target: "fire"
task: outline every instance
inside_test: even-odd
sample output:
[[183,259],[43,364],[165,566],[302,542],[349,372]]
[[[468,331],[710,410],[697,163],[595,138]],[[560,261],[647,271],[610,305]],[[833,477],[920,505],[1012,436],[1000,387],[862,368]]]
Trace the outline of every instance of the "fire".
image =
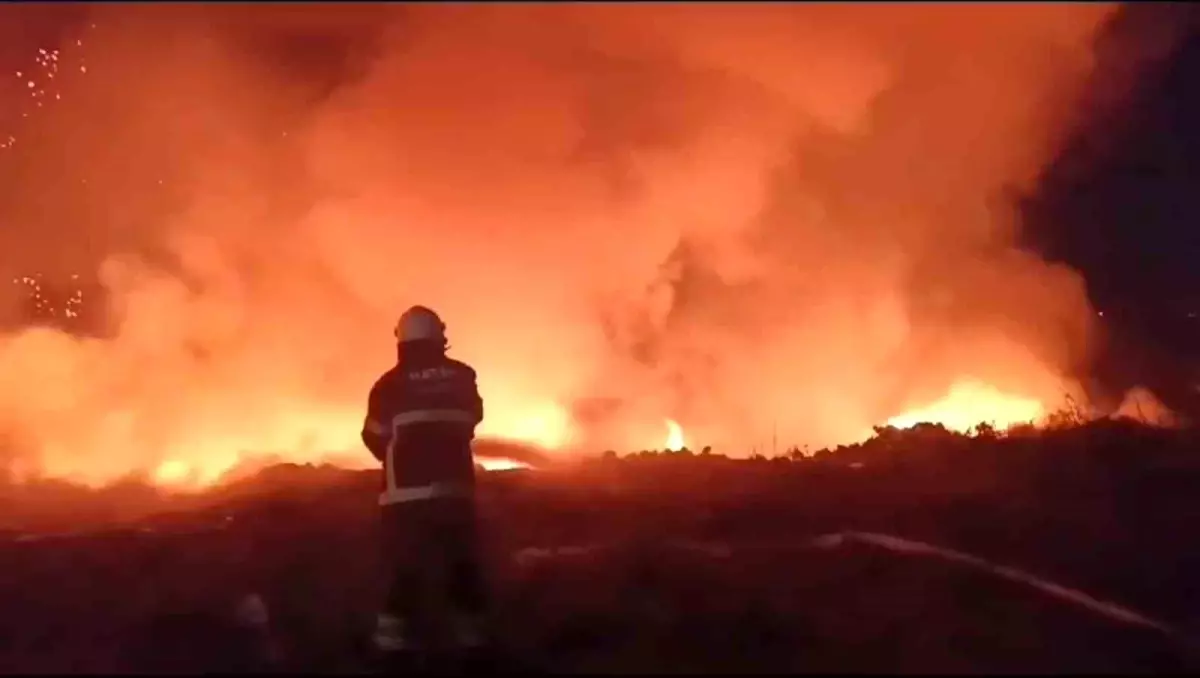
[[196,469],[191,465],[180,460],[172,460],[160,464],[152,475],[152,479],[155,484],[168,486],[177,485],[188,481],[196,476]]
[[665,444],[665,448],[670,451],[681,451],[686,445],[684,435],[682,428],[676,421],[667,418],[666,425],[668,432]]
[[[305,26],[342,44],[373,46],[359,73],[311,77],[285,53],[243,50],[246,39],[273,46],[291,28],[212,17],[172,22],[129,8],[96,4],[97,32],[39,50],[7,81],[12,129],[0,129],[0,159],[19,184],[0,208],[5,249],[22,268],[0,299],[0,460],[15,477],[46,476],[97,487],[137,474],[162,487],[203,488],[262,464],[284,462],[378,468],[358,438],[369,384],[393,360],[391,326],[406,304],[431,304],[445,317],[455,356],[475,366],[487,414],[477,433],[564,453],[661,446],[663,416],[686,413],[692,442],[739,450],[770,433],[773,445],[846,443],[889,416],[896,427],[931,420],[961,430],[989,420],[1002,427],[1042,416],[1047,393],[1026,355],[1045,356],[1054,372],[1086,346],[1093,312],[1078,275],[1017,248],[1018,210],[981,208],[980,200],[1036,178],[1070,111],[1060,110],[1087,81],[1094,35],[1113,7],[1080,3],[1071,9],[995,8],[986,21],[949,7],[880,17],[877,10],[652,9],[624,13],[582,9],[380,15],[360,26],[329,7],[306,13]],[[880,406],[970,371],[1012,377],[1002,388],[957,384],[939,401]],[[632,90],[608,73],[607,61],[636,63],[653,77]],[[57,294],[58,278],[81,274],[89,291]],[[666,449],[686,447],[681,424],[667,419]],[[597,69],[551,55],[605,54]],[[584,398],[606,403],[594,419],[576,414]],[[939,159],[911,172],[914,149]],[[390,108],[398,91],[423,104]],[[965,44],[980,58],[955,67]]]
[[886,424],[899,428],[908,428],[920,423],[937,423],[957,432],[967,432],[979,424],[985,422],[1003,430],[1019,424],[1036,422],[1047,415],[1046,407],[1038,400],[1005,393],[988,384],[972,381],[961,381],[953,385],[946,396],[927,406],[890,418]]
[[[190,462],[179,459],[174,459],[161,463],[148,478],[154,485],[164,489],[177,491],[202,490],[217,484],[228,474],[239,466],[240,460],[220,457],[200,462]],[[528,463],[508,458],[479,458],[478,463],[485,471],[500,471],[532,468]],[[368,468],[368,463],[365,459],[357,463],[347,458],[329,460],[339,466],[346,468]]]
[[529,464],[516,460],[505,458],[482,458],[477,461],[486,471],[500,471],[532,468]]
[[[293,415],[261,420],[254,430],[199,430],[185,440],[169,445],[162,461],[145,470],[145,477],[156,486],[173,491],[194,491],[212,487],[235,472],[279,461],[298,463],[327,463],[350,469],[376,468],[377,462],[363,449],[358,438],[362,415],[354,407],[321,409],[315,405],[299,408]],[[984,421],[1002,429],[1043,418],[1048,409],[1036,399],[1005,392],[989,384],[969,380],[956,383],[942,399],[890,418],[886,424],[904,429],[922,422],[939,423],[950,429],[965,432]],[[483,436],[534,445],[545,450],[559,450],[572,436],[574,424],[563,407],[544,405],[501,410],[480,429]],[[95,467],[49,453],[43,460],[41,473],[91,486],[103,486],[132,471],[126,466],[99,463],[110,459],[108,455],[97,455]],[[667,430],[663,448],[674,452],[686,447],[685,431],[677,420],[664,419]],[[528,463],[504,457],[481,457],[478,461],[486,471],[530,468]]]
[[556,403],[542,402],[523,407],[489,408],[488,415],[480,425],[478,435],[531,444],[546,449],[558,449],[570,441],[571,423],[567,410]]
[[[275,421],[262,421],[258,430],[237,436],[222,435],[214,431],[197,431],[183,444],[171,444],[161,462],[145,470],[145,478],[157,487],[175,491],[203,490],[218,484],[235,472],[276,462],[330,464],[349,469],[375,469],[379,465],[362,446],[359,436],[362,415],[349,408],[330,408],[322,410],[314,405],[311,410],[305,408],[305,416],[283,417]],[[545,450],[557,449],[567,435],[567,425],[558,408],[534,407],[524,416],[508,416],[502,412],[480,429],[482,436],[532,445]],[[41,467],[42,474],[94,487],[107,485],[133,469],[123,466],[90,466],[75,460],[56,463],[51,456]],[[487,471],[531,468],[528,463],[504,457],[480,457],[477,462]]]

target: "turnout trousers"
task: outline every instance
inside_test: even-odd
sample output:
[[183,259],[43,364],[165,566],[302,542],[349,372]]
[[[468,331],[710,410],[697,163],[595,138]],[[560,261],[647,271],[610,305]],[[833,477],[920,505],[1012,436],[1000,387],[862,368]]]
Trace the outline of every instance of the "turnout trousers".
[[485,644],[485,618],[487,607],[486,583],[478,535],[476,507],[472,496],[453,496],[416,500],[381,506],[382,559],[387,586],[384,603],[377,621],[375,644],[382,652],[396,652],[475,649]]

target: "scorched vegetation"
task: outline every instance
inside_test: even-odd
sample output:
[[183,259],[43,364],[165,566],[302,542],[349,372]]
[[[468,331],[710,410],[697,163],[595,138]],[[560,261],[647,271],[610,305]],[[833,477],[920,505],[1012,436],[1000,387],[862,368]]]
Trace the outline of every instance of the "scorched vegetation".
[[[1190,536],[1200,527],[1195,433],[1110,421],[1052,431],[962,436],[930,425],[908,430],[882,429],[869,443],[793,458],[735,460],[713,453],[669,452],[602,458],[571,468],[485,473],[481,498],[494,566],[500,627],[512,651],[539,665],[561,671],[888,671],[1180,670],[1189,666],[1187,631],[1194,614],[1200,548]],[[188,500],[136,498],[131,487],[88,492],[63,486],[9,487],[6,497],[10,533],[1,548],[0,671],[218,670],[243,668],[333,671],[362,668],[365,636],[376,605],[374,473],[322,467],[280,466]],[[1157,630],[1060,599],[965,565],[848,541],[835,549],[827,535],[850,532],[895,535],[1022,569],[1134,610],[1164,627]],[[267,613],[253,629],[246,614],[247,596],[260,597]],[[69,510],[77,532],[54,531]],[[78,532],[78,516],[94,516],[96,527]]]

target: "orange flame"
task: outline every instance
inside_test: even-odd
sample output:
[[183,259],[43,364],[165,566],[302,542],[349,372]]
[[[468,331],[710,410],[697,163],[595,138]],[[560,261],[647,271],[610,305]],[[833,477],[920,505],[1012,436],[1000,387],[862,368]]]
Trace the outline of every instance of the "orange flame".
[[505,458],[484,458],[477,461],[486,471],[500,471],[532,468],[530,464],[521,461]]
[[[377,462],[363,450],[358,439],[359,419],[348,413],[332,411],[310,415],[302,428],[291,429],[285,426],[262,431],[264,435],[242,440],[227,439],[198,432],[193,444],[175,450],[147,474],[147,479],[156,486],[177,491],[201,490],[217,484],[233,471],[278,460],[296,463],[326,463],[349,469],[376,468]],[[532,409],[527,416],[488,422],[479,429],[487,437],[530,444],[543,449],[558,449],[566,439],[569,429],[561,409],[544,407]],[[50,476],[64,478],[90,486],[100,486],[113,482],[115,474],[74,464],[70,467],[47,467],[44,472]],[[531,468],[528,463],[503,457],[483,457],[476,460],[486,471]],[[324,431],[318,444],[296,445],[294,439],[303,438],[306,431]],[[263,452],[262,443],[277,440],[276,445]]]
[[962,381],[953,385],[946,396],[928,405],[891,418],[887,421],[888,425],[900,428],[908,428],[921,423],[941,424],[947,429],[966,433],[981,423],[987,423],[999,429],[1006,429],[1019,424],[1034,423],[1044,418],[1047,413],[1045,405],[1035,399],[1004,393],[990,385],[972,381]]
[[665,444],[665,449],[676,452],[682,450],[686,445],[683,431],[681,426],[675,420],[667,419],[666,424],[668,432]]

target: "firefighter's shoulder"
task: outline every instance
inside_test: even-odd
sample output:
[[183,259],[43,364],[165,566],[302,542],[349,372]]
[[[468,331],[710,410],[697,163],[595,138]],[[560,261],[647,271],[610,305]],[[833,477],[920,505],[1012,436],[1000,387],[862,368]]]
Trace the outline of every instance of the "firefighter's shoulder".
[[376,379],[371,389],[370,393],[375,397],[385,397],[392,393],[398,389],[403,388],[403,384],[406,376],[402,370],[397,366],[389,369]]
[[459,360],[447,357],[446,361],[448,365],[462,376],[468,377],[472,380],[477,379],[477,374],[474,368],[468,364]]
[[402,370],[400,365],[395,365],[379,376],[375,381],[374,388],[384,388],[403,380],[404,376],[404,370]]

